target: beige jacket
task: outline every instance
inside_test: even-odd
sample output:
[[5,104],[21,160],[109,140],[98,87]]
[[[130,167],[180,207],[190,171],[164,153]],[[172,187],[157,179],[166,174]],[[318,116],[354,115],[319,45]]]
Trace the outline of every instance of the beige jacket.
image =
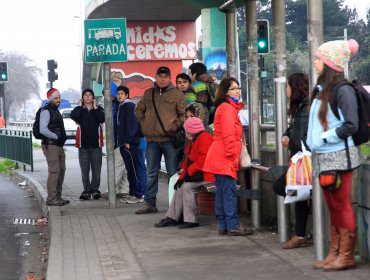
[[165,89],[159,89],[155,83],[154,87],[146,91],[140,101],[139,101],[135,110],[135,116],[141,126],[141,130],[148,142],[162,142],[169,141],[159,122],[154,109],[152,99],[152,93],[154,88],[154,98],[157,109],[163,124],[167,132],[170,134],[178,129],[183,125],[185,113],[186,101],[183,92],[174,87],[171,82],[170,85]]

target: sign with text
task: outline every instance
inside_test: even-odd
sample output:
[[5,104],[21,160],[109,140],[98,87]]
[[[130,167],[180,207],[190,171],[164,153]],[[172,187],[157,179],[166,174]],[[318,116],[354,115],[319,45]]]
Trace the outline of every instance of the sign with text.
[[126,31],[126,18],[115,18],[113,19],[103,19],[85,20],[84,23],[85,45],[85,63],[93,63],[116,62],[122,62],[127,61]]
[[168,60],[193,60],[197,58],[196,43],[196,30],[195,21],[190,22],[127,22],[127,53],[129,61]]

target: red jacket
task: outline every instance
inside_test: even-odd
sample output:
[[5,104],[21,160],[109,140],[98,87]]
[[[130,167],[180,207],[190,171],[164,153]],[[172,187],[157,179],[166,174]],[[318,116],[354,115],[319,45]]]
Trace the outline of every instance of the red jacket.
[[204,171],[206,171],[215,174],[227,175],[237,179],[237,174],[239,163],[242,144],[242,125],[239,118],[238,113],[244,106],[242,102],[235,103],[230,98],[229,103],[223,103],[219,105],[216,111],[214,123],[214,127],[215,135],[214,140],[209,150],[204,167]]
[[191,177],[198,172],[203,172],[203,179],[204,181],[211,182],[215,181],[214,175],[210,173],[203,171],[203,166],[209,149],[211,145],[213,140],[213,136],[207,132],[203,132],[194,137],[196,138],[186,146],[184,153],[186,157],[182,164],[182,168],[183,170],[179,177],[179,180],[183,180],[186,173]]

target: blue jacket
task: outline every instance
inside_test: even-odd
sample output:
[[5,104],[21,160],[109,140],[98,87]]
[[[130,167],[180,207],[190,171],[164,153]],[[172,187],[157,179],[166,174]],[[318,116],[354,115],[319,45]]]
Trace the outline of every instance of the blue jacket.
[[337,103],[340,120],[337,119],[329,105],[328,106],[328,110],[327,117],[329,129],[325,131],[320,122],[318,116],[318,114],[321,103],[320,99],[314,99],[311,105],[309,116],[309,123],[306,143],[313,152],[320,153],[327,153],[339,151],[345,149],[345,140],[348,136],[348,143],[349,147],[354,146],[354,143],[351,135],[357,131],[358,127],[357,101],[354,90],[351,86],[346,85],[339,88],[337,94]]
[[118,147],[119,147],[125,144],[134,144],[138,145],[140,141],[140,131],[139,124],[135,117],[134,113],[136,105],[132,100],[126,99],[125,101],[119,104],[117,115],[117,143]]

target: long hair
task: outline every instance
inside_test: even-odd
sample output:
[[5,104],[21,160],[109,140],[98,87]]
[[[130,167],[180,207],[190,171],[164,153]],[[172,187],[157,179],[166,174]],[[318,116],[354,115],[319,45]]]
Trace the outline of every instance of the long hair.
[[294,116],[297,111],[299,106],[303,101],[309,94],[309,79],[307,75],[303,73],[294,73],[288,76],[288,85],[290,86],[291,90],[291,95],[289,99],[289,103],[288,116],[292,117],[293,116]]
[[215,102],[215,106],[216,108],[221,104],[225,102],[229,103],[228,98],[227,91],[228,91],[230,87],[232,82],[236,82],[238,85],[239,87],[239,83],[235,78],[231,77],[230,78],[226,78],[222,79],[220,83],[216,92]]
[[332,69],[325,64],[322,72],[318,78],[317,83],[313,91],[317,91],[317,86],[321,84],[322,91],[318,93],[318,98],[320,99],[321,103],[318,114],[319,120],[325,131],[328,129],[328,125],[327,116],[328,111],[329,97],[330,93],[335,86],[342,81],[345,80],[343,72],[337,72]]

